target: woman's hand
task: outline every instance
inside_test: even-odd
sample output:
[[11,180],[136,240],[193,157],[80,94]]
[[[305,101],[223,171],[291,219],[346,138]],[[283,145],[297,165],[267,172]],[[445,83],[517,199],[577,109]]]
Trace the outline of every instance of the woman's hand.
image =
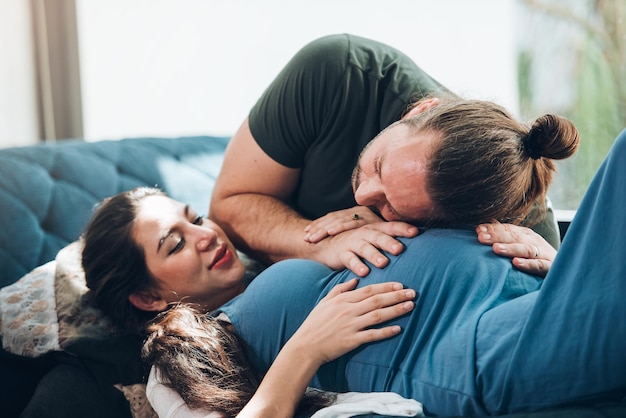
[[376,328],[372,327],[406,314],[414,308],[415,290],[405,289],[400,283],[392,282],[371,285],[353,290],[358,282],[355,278],[348,282],[337,285],[317,305],[292,337],[289,343],[298,345],[321,365],[334,359],[358,347],[363,344],[392,337],[401,331],[400,325],[392,325]]
[[365,206],[356,206],[352,208],[331,212],[313,221],[304,228],[304,240],[311,243],[316,243],[329,236],[333,236],[350,229],[355,229],[367,224],[381,222],[385,221]]
[[414,306],[415,291],[405,288],[399,283],[386,283],[371,285],[355,290],[358,279],[337,285],[319,302],[299,328],[283,347],[266,374],[254,396],[237,417],[271,418],[292,417],[296,407],[311,380],[321,365],[336,358],[365,343],[379,340],[393,336],[400,332],[400,326],[394,325],[372,329],[368,328],[400,316],[412,310]]
[[522,271],[542,277],[546,276],[552,264],[557,252],[545,239],[531,229],[525,227],[508,224],[496,223],[482,224],[476,227],[479,242],[487,245],[491,245],[494,252],[501,256],[511,258],[514,266]]

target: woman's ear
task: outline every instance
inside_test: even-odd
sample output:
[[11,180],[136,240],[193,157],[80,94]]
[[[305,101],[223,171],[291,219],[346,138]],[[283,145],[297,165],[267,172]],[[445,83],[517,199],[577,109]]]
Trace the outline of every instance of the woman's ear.
[[417,115],[427,110],[436,106],[440,103],[440,99],[435,97],[419,101],[418,101],[416,105],[407,112],[402,118],[403,119],[409,118]]
[[153,293],[145,290],[132,293],[128,297],[129,302],[135,307],[140,310],[144,311],[155,312],[159,312],[163,311],[167,308],[168,304],[165,300],[158,295]]

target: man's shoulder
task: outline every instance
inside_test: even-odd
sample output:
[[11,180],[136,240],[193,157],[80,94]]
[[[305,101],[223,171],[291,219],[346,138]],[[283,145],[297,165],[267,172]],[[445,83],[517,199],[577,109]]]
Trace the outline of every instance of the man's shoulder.
[[350,49],[352,36],[347,34],[335,34],[324,36],[311,41],[299,50],[295,57],[296,62],[310,62],[313,64],[323,61],[328,61],[335,62],[344,61]]
[[339,63],[347,62],[361,66],[366,66],[371,63],[380,60],[384,61],[386,57],[405,57],[409,60],[404,53],[393,47],[384,43],[371,39],[347,33],[327,35],[316,39],[310,42],[301,49],[298,54],[300,58],[306,60],[327,61]]

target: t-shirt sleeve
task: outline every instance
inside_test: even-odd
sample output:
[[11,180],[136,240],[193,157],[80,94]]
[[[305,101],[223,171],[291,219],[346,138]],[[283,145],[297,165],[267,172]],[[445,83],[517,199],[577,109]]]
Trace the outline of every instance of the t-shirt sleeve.
[[317,137],[320,129],[324,129],[324,124],[326,112],[332,112],[333,101],[337,94],[337,87],[346,69],[347,58],[349,51],[349,39],[347,35],[331,35],[316,40],[303,47],[288,63],[265,91],[252,109],[249,115],[249,124],[253,136],[261,148],[274,160],[288,167],[297,168],[302,166],[304,155],[312,140]]
[[358,154],[364,145],[383,129],[399,119],[410,103],[436,91],[447,91],[443,86],[418,67],[412,59],[400,51],[388,45],[368,39],[346,34],[325,36],[313,41],[299,51],[266,89],[249,114],[249,125],[253,136],[260,147],[274,160],[288,167],[303,168],[308,151],[315,146],[332,149],[334,154],[346,152],[333,148],[334,141],[351,143],[356,148],[349,151],[349,155]]

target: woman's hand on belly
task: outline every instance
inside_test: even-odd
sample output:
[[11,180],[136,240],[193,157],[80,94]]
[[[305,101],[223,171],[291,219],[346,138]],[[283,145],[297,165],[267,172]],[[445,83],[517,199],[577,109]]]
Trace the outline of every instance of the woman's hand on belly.
[[414,308],[415,290],[405,289],[402,284],[395,282],[382,283],[365,286],[355,290],[358,280],[353,279],[336,286],[320,301],[289,341],[288,345],[297,345],[321,365],[333,360],[363,344],[388,338],[398,334],[401,330],[400,326],[395,325],[373,328],[371,327],[404,315]]

